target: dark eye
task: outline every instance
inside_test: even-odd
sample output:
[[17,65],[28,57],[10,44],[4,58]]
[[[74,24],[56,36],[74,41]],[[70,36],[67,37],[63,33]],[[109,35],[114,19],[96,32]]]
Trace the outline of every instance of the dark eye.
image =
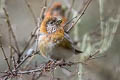
[[53,21],[51,21],[50,24],[53,24]]
[[58,25],[62,23],[62,20],[58,20],[57,23]]
[[47,22],[50,24],[51,24],[55,23],[52,21]]

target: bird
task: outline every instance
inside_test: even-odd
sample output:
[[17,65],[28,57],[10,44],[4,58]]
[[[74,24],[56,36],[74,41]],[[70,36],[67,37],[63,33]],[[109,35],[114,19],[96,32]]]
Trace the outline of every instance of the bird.
[[[46,24],[45,22],[47,20],[47,18],[50,18],[50,17],[56,17],[60,19],[58,20],[59,22],[57,22],[57,24],[60,23],[60,26],[63,26],[63,28],[65,23],[67,22],[67,18],[65,17],[65,11],[64,8],[62,8],[62,4],[60,2],[55,2],[51,5],[51,7],[48,8],[48,10],[45,12],[44,17],[43,19],[44,21],[42,22],[42,25],[43,25],[43,23]],[[45,27],[41,27],[41,25],[40,25],[40,28],[38,28],[35,34],[37,37],[35,41],[32,45],[33,45],[30,49],[28,49],[26,53],[27,55],[31,55],[32,54],[32,52],[35,52],[37,48],[37,45],[39,45],[37,44],[38,43],[38,37],[40,33],[39,33],[39,31],[41,29],[41,31],[43,31],[45,33],[46,32],[45,29],[44,29]],[[51,31],[52,27],[49,27],[47,29],[49,29],[49,31],[48,32]],[[45,19],[45,20],[44,20]],[[61,23],[60,22],[61,22]],[[44,30],[44,31],[43,30]]]
[[55,60],[66,60],[70,58],[71,56],[72,58],[72,55],[81,53],[83,52],[76,49],[75,48],[72,40],[68,34],[66,33],[65,32],[63,26],[61,25],[62,23],[62,19],[58,17],[52,16],[48,16],[46,17],[45,17],[40,26],[38,39],[38,49],[40,50],[40,54],[45,58]]
[[[33,46],[27,51],[27,55],[31,55],[31,53],[35,52],[36,49],[38,49],[40,55],[46,59],[44,60],[51,61],[57,61],[61,60],[66,61],[74,55],[78,55],[78,54],[83,52],[81,51],[76,49],[74,43],[70,37],[68,33],[65,32],[64,24],[65,25],[67,21],[67,18],[65,17],[64,10],[62,7],[61,3],[57,2],[55,2],[46,12],[42,22],[41,22],[40,26],[37,31],[36,33],[37,37],[37,38]],[[72,75],[71,71],[70,71],[63,67],[61,67],[62,72],[68,76]]]

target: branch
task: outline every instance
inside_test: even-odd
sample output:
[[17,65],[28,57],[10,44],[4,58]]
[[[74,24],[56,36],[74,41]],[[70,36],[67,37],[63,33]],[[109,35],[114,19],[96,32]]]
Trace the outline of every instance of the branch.
[[36,32],[38,29],[38,27],[35,27],[35,28],[31,34],[31,35],[28,40],[28,42],[25,46],[22,52],[21,53],[21,57],[23,55],[25,51],[29,46],[31,42],[35,36]]
[[[90,60],[92,60],[90,59],[94,57],[92,56],[95,56],[98,52],[98,51],[93,55],[92,55],[88,58],[86,62],[65,62],[63,60],[55,61],[52,60],[51,62],[51,60],[46,63],[40,64],[40,66],[39,67],[35,67],[35,69],[26,70],[22,71],[17,69],[31,56],[30,55],[23,59],[23,60],[16,68],[16,70],[13,70],[13,72],[17,72],[15,73],[17,74],[12,76],[17,76],[21,74],[33,74],[37,72],[39,72],[39,75],[41,75],[45,72],[49,72],[54,70],[57,66],[62,67],[76,65],[81,64],[88,65],[85,63]],[[8,77],[9,77],[12,75],[8,72],[2,72],[0,73],[4,73],[3,78]]]
[[37,24],[37,20],[35,15],[32,9],[30,4],[29,4],[27,0],[24,0],[27,5],[27,6],[29,9],[33,17],[35,24]]
[[45,64],[41,64],[39,68],[35,69],[28,70],[24,71],[18,71],[18,74],[27,74],[36,72],[40,72],[42,74],[44,72],[49,72],[54,69],[58,66],[62,67],[65,66],[70,66],[78,64],[82,63],[80,64],[86,64],[82,62],[65,62],[61,60],[59,61],[49,61]]
[[32,54],[28,55],[16,66],[16,71],[26,60],[34,54],[37,54],[40,52],[38,51],[35,53],[33,52]]
[[13,61],[14,69],[16,72],[16,65],[17,67],[16,63],[17,64],[14,56],[12,57]]
[[[32,40],[33,40],[33,38],[36,36],[36,32],[40,26],[40,25],[44,17],[44,13],[45,13],[46,7],[47,6],[47,0],[45,0],[45,6],[42,9],[41,13],[40,13],[40,21],[35,21],[36,22],[36,25],[37,27],[35,27],[35,29],[33,30],[33,32],[31,32],[31,35],[30,38],[28,39],[28,42],[22,52],[21,52],[21,57],[24,54],[25,50],[28,48]],[[28,4],[28,2],[25,0],[27,5],[29,5],[28,7],[29,7],[30,10],[30,9],[33,15],[34,15],[33,12],[29,4]],[[35,17],[34,18],[35,18]],[[36,19],[35,19],[36,20]]]
[[8,27],[11,32],[13,38],[15,42],[15,47],[16,45],[18,57],[20,57],[20,51],[18,45],[17,40],[12,28],[10,21],[9,16],[5,8],[3,8],[4,12],[6,16],[6,20],[8,21],[6,21],[8,25]]
[[12,46],[11,35],[11,31],[9,27],[8,33],[9,32],[8,36],[9,34],[9,43],[10,55],[10,64],[12,64],[12,58],[13,54],[12,50]]
[[[40,16],[40,21],[42,22],[44,18],[44,15],[46,10],[47,4],[47,0],[45,0],[45,2],[44,6],[41,11]],[[39,26],[40,26],[40,25],[39,24]]]
[[[77,23],[81,18],[84,14],[89,5],[92,0],[88,0],[86,5],[84,6],[82,11],[77,20],[76,19],[76,23],[75,21],[74,23],[71,27],[70,26],[66,32],[68,33]],[[77,14],[76,18],[78,16]]]
[[0,40],[0,47],[4,56],[4,58],[7,64],[9,71],[13,74],[12,70],[11,70],[9,62],[4,50],[3,46],[2,45],[1,38]]
[[69,19],[71,15],[71,12],[75,2],[75,0],[72,0],[72,5],[71,3],[70,7],[68,11],[67,18]]

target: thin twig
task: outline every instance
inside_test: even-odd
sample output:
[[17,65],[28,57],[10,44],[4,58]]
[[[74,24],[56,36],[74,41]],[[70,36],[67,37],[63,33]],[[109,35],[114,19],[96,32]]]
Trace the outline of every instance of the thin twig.
[[16,70],[26,61],[30,56],[31,58],[33,54],[35,55],[36,54],[40,52],[38,51],[36,52],[34,54],[34,52],[31,54],[26,56],[16,67]]
[[17,64],[14,56],[12,57],[13,61],[14,69],[16,72],[16,65],[17,67],[16,63]]
[[[29,57],[31,56],[27,56],[23,61],[24,62],[22,62],[18,65],[16,70],[13,70],[13,72],[16,72],[16,75],[21,74],[28,74],[32,73],[39,72],[40,76],[39,77],[44,73],[42,72],[49,72],[53,70],[58,66],[62,67],[66,66],[70,66],[80,64],[88,65],[84,62],[64,62],[63,60],[57,61],[49,61],[45,64],[41,64],[40,67],[36,68],[35,66],[35,69],[33,69],[22,71],[18,70],[19,67],[25,62],[28,57]],[[5,74],[3,77],[9,76],[8,77],[12,75],[7,72],[1,72]],[[97,52],[93,55],[95,56],[98,52]],[[92,55],[91,59],[93,57]],[[89,58],[88,60],[90,60]]]
[[12,56],[13,54],[11,46],[12,45],[11,38],[11,32],[10,27],[8,31],[9,33],[9,43],[10,55],[10,62],[9,60],[10,64],[12,64]]
[[24,0],[27,5],[27,6],[29,9],[33,17],[35,23],[37,26],[37,20],[35,15],[33,11],[31,6],[27,0]]
[[17,52],[17,51],[14,46],[11,45],[12,51],[13,49],[16,54]]
[[28,42],[22,52],[21,55],[22,56],[25,51],[26,50],[33,39],[33,38],[36,34],[36,32],[39,28],[42,21],[44,17],[44,12],[45,14],[47,4],[47,0],[45,0],[45,5],[42,9],[40,15],[40,20],[41,21],[37,22],[37,26],[32,33],[28,41]]
[[[41,11],[39,18],[41,20],[39,20],[37,25],[38,29],[39,30],[42,20],[43,22],[45,12],[46,10],[47,4],[47,0],[45,0],[45,2],[44,6]],[[34,51],[37,51],[38,45],[38,37],[39,37],[37,32],[37,37],[36,41],[37,45],[36,46],[36,50]]]
[[[41,10],[40,15],[40,22],[42,22],[44,18],[44,14],[46,10],[46,9],[45,5]],[[40,26],[40,25],[41,24],[37,25]]]
[[45,13],[47,5],[47,0],[45,0],[45,2],[44,6],[41,11],[40,16],[40,22],[41,20],[41,23],[44,18]]
[[71,11],[74,5],[75,1],[76,0],[72,0],[72,3],[68,11],[67,19],[68,17],[69,19],[71,15]]
[[6,16],[6,20],[8,21],[6,21],[8,25],[8,27],[10,30],[15,43],[15,45],[17,49],[18,58],[20,55],[20,51],[17,41],[16,37],[12,28],[10,21],[9,16],[5,8],[3,8],[4,12]]
[[27,68],[28,67],[30,63],[33,59],[35,56],[34,54],[27,62],[24,67],[25,68]]
[[25,46],[22,52],[21,53],[21,57],[25,51],[29,46],[31,42],[35,36],[35,34],[38,29],[38,27],[35,27],[35,28],[31,34],[30,39],[29,37],[28,42]]
[[94,54],[87,56],[89,57],[85,60],[86,62],[90,60],[95,59],[97,59],[97,56],[96,58],[93,56],[96,56],[99,52],[100,54],[100,49],[98,49]]
[[42,70],[42,68],[39,68],[37,69],[25,71],[19,71],[18,74],[27,74],[35,72],[41,72]]
[[92,60],[101,58],[106,57],[106,55],[102,55],[102,56],[93,57],[89,59],[89,61]]
[[[23,55],[25,51],[28,47],[31,42],[36,34],[36,32],[40,26],[42,20],[43,20],[42,16],[43,18],[46,8],[47,4],[47,0],[45,0],[45,7],[43,7],[41,12],[40,15],[40,21],[38,23],[38,20],[36,24],[37,28],[36,26],[35,28],[31,34],[30,39],[29,37],[28,42],[25,47],[21,53],[21,57]],[[29,7],[30,9],[32,8],[30,7]],[[28,4],[27,1],[26,3]],[[27,0],[25,0],[25,1],[26,1]],[[32,12],[32,14],[33,14],[33,13]],[[34,18],[35,18],[35,17],[34,16]]]
[[5,53],[4,49],[2,45],[1,38],[0,40],[0,47],[4,56],[5,61],[6,61],[9,71],[13,74],[13,73],[10,66],[8,59]]
[[60,67],[65,66],[70,66],[78,64],[83,64],[87,65],[85,63],[81,62],[69,62],[57,61],[53,62],[55,61],[48,61],[50,62],[46,62],[48,63],[44,65],[42,63],[41,66],[39,68],[25,71],[19,71],[18,74],[27,74],[35,72],[50,71],[53,70],[58,66],[62,66]]
[[[75,19],[79,16],[78,15],[74,17],[67,22],[64,26],[65,27]],[[66,30],[66,32],[67,32],[67,31]]]
[[18,70],[19,67],[30,57],[32,56],[28,55],[16,66],[16,70]]
[[[30,39],[29,37],[28,42],[21,53],[21,57],[23,55],[25,51],[28,47],[33,39],[38,28],[39,27],[36,27],[35,28],[31,34]],[[30,5],[27,0],[25,0],[26,3],[28,7],[31,12],[35,22],[35,25],[37,26],[38,22],[36,19],[35,15]]]
[[[38,21],[36,25],[38,26],[36,27],[35,28],[31,34],[30,39],[29,37],[28,42],[25,47],[21,53],[21,57],[25,51],[28,47],[31,42],[36,34],[36,32],[40,26],[41,22],[43,19],[44,18],[42,18],[45,12],[46,8],[47,7],[43,7],[41,12],[40,15],[40,21],[39,22]],[[46,2],[48,0],[45,0]],[[45,6],[46,4],[46,3],[45,1]],[[39,23],[39,24],[38,24],[38,23]]]
[[84,14],[89,5],[92,0],[88,0],[86,5],[84,7],[81,13],[76,21],[77,22],[73,22],[75,23],[69,28],[68,29],[66,32],[68,33],[77,23],[81,18]]

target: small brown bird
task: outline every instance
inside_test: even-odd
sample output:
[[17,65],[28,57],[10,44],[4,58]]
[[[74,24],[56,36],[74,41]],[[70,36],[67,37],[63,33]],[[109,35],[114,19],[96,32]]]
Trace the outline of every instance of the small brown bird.
[[59,60],[61,59],[65,60],[69,58],[74,54],[77,54],[82,52],[75,49],[71,39],[70,39],[69,35],[64,32],[63,26],[61,26],[62,22],[63,21],[59,19],[59,18],[51,16],[48,17],[45,17],[41,24],[39,34],[40,34],[38,38],[38,49],[39,49],[41,54],[43,57],[55,60]]

